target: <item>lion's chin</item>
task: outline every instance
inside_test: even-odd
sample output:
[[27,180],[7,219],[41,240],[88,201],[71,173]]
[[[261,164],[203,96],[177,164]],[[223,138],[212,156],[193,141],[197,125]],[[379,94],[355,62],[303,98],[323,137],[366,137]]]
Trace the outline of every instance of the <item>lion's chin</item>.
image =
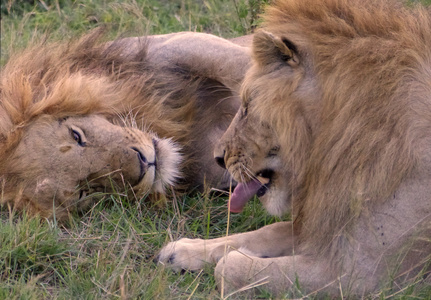
[[290,211],[290,200],[289,200],[291,196],[289,192],[282,189],[278,188],[276,182],[273,182],[263,195],[259,196],[258,197],[263,206],[269,214],[277,216],[282,216]]
[[156,167],[152,165],[142,177],[138,184],[133,187],[134,192],[139,195],[143,195],[155,192],[153,186],[155,185],[156,177]]

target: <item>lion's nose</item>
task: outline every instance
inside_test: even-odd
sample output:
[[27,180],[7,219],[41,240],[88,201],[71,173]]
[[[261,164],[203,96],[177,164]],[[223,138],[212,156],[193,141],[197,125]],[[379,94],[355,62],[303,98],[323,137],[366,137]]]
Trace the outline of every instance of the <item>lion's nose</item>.
[[215,159],[217,164],[221,167],[225,169],[226,169],[225,161],[224,156],[225,158],[225,151],[222,151],[224,152],[219,154],[221,155],[215,155]]
[[132,147],[132,151],[133,150],[138,153],[137,154],[140,164],[145,170],[149,168],[151,166],[157,166],[156,161],[155,159],[153,162],[149,162],[147,159],[139,149],[135,147]]
[[139,183],[142,179],[146,173],[149,167],[149,166],[148,162],[146,158],[140,150],[134,147],[132,147],[132,151],[133,149],[137,154],[137,155],[139,162],[139,177],[137,182]]
[[147,164],[147,160],[145,156],[143,155],[141,151],[134,147],[131,148],[136,152],[137,152],[138,157],[141,163],[143,164]]

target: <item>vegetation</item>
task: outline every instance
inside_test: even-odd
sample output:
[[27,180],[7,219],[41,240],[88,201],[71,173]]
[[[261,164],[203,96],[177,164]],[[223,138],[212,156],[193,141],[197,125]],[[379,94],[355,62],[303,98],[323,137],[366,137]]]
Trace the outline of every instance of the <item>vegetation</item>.
[[258,14],[267,0],[251,0],[250,4],[245,0],[136,0],[124,1],[102,0],[1,0],[2,25],[1,46],[2,44],[1,64],[4,64],[10,51],[24,46],[30,41],[47,33],[51,39],[62,39],[81,34],[96,26],[108,26],[112,38],[128,35],[161,34],[182,31],[194,31],[211,33],[228,38],[245,34],[250,32],[257,22]]
[[[193,238],[212,238],[231,233],[253,230],[279,220],[266,214],[257,200],[250,202],[243,213],[227,216],[227,197],[204,193],[193,197],[175,197],[163,208],[153,206],[144,199],[138,201],[125,198],[121,195],[106,195],[89,211],[84,214],[72,216],[66,225],[37,218],[30,218],[24,213],[18,214],[5,208],[0,212],[0,299],[220,299],[220,294],[216,289],[212,267],[196,273],[177,274],[154,261],[159,250],[166,242],[186,236]],[[5,64],[11,52],[24,47],[34,39],[47,38],[52,40],[63,39],[78,35],[98,26],[107,26],[112,37],[152,34],[160,34],[187,30],[211,33],[228,38],[251,32],[258,22],[258,15],[269,0],[133,0],[126,1],[93,0],[1,0],[1,65]],[[411,286],[394,295],[390,290],[377,294],[376,298],[394,297],[398,298],[430,299],[430,289],[418,284]],[[287,298],[307,296],[297,292]],[[262,293],[261,298],[270,299],[270,295]]]
[[[216,299],[220,296],[216,289],[211,269],[198,273],[177,274],[154,262],[157,253],[164,243],[171,239],[176,239],[182,236],[209,238],[224,235],[226,228],[226,199],[200,195],[193,198],[176,198],[164,209],[153,207],[143,199],[139,202],[126,199],[119,195],[108,195],[84,215],[71,217],[69,224],[61,225],[36,218],[28,219],[26,214],[18,215],[4,211],[0,219],[0,299],[33,299],[37,298],[76,299],[189,299]],[[245,213],[231,216],[231,224],[235,232],[254,229],[277,220],[264,214],[257,201],[247,207]]]

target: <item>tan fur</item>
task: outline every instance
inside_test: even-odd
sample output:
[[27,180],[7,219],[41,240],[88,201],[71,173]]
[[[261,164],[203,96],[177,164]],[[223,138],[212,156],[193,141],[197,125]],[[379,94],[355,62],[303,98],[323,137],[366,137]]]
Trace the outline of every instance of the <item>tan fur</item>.
[[[49,217],[54,211],[58,218],[66,217],[68,211],[80,210],[92,203],[90,193],[108,191],[134,191],[137,197],[147,193],[164,194],[167,186],[175,184],[180,191],[201,190],[205,184],[219,188],[226,188],[230,177],[217,167],[211,158],[214,146],[229,124],[239,105],[237,91],[249,61],[248,49],[211,35],[195,33],[183,33],[143,38],[129,38],[103,44],[103,30],[98,30],[76,41],[52,43],[42,42],[12,56],[2,71],[0,87],[0,204],[8,203]],[[229,71],[233,66],[230,60],[231,54],[235,54],[238,66],[234,73]],[[85,145],[78,144],[75,128],[86,140]],[[140,164],[138,150],[148,161]],[[198,51],[198,47],[204,50],[208,47],[211,51]],[[146,175],[137,183],[143,171]]]
[[[296,280],[306,293],[328,293],[334,296],[363,296],[392,284],[399,285],[410,279],[420,280],[423,272],[429,272],[431,245],[430,237],[431,219],[431,97],[431,17],[428,11],[420,6],[407,8],[397,1],[313,0],[280,0],[267,10],[263,28],[255,34],[253,46],[253,65],[248,72],[242,88],[243,105],[214,153],[218,161],[223,161],[235,179],[241,182],[248,181],[266,169],[271,169],[271,185],[260,199],[271,213],[282,214],[290,209],[294,222],[267,229],[264,235],[260,231],[194,244],[193,250],[181,240],[164,248],[161,253],[162,262],[168,260],[176,268],[201,267],[205,261],[217,261],[216,278],[225,292],[233,291],[253,282],[266,281],[265,288],[278,295],[293,292]],[[229,246],[225,256],[220,252],[211,259],[199,253],[213,253],[222,242]],[[269,243],[272,239],[277,240],[276,247]]]

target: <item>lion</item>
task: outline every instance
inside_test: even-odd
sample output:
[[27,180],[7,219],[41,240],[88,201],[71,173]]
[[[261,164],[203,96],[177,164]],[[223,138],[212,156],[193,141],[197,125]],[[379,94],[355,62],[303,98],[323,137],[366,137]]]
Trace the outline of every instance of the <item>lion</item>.
[[278,0],[267,8],[261,28],[255,33],[252,48],[252,65],[248,70],[241,89],[241,107],[215,150],[215,160],[239,182],[228,201],[231,212],[240,212],[250,198],[256,194],[270,214],[282,215],[290,211],[293,221],[275,223],[254,231],[208,240],[184,238],[167,244],[159,253],[159,261],[176,269],[198,270],[208,263],[216,263],[215,276],[222,295],[235,292],[256,293],[255,285],[280,297],[295,297],[309,295],[348,297],[361,297],[389,288],[402,286],[414,280],[419,282],[429,274],[431,258],[431,71],[431,16],[427,9],[418,5],[403,6],[401,2],[389,0]]
[[250,59],[249,49],[210,34],[186,32],[163,35],[120,39],[112,42],[104,42],[105,30],[99,29],[74,41],[60,42],[42,42],[12,56],[2,71],[0,82],[0,204],[12,206],[17,210],[27,210],[28,214],[65,220],[72,211],[84,211],[102,194],[112,192],[129,195],[133,198],[147,196],[155,201],[162,201],[171,187],[180,192],[202,191],[206,186],[223,189],[229,184],[229,174],[218,167],[212,159],[214,146],[227,128],[239,107],[238,91]]

